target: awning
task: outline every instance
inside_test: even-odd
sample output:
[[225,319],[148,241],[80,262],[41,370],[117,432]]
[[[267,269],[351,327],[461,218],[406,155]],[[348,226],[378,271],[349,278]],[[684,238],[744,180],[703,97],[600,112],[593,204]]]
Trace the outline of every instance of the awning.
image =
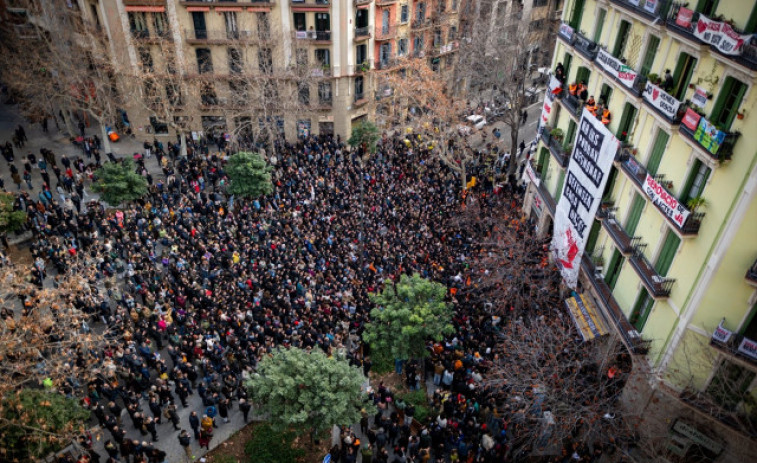
[[259,6],[257,7],[248,7],[247,10],[249,12],[270,12],[272,7],[268,6]]
[[219,13],[224,12],[242,12],[243,8],[241,7],[215,7],[214,10]]
[[144,12],[157,13],[161,13],[165,12],[165,6],[125,6],[125,12]]
[[566,305],[573,321],[580,332],[584,341],[587,341],[608,334],[608,329],[604,320],[590,297],[583,294],[574,296],[565,300]]
[[208,12],[210,11],[210,7],[196,6],[190,6],[185,9],[189,12]]
[[290,9],[294,12],[321,12],[328,11],[329,8],[328,5],[320,6],[314,6],[316,5],[308,6],[296,6],[292,5]]

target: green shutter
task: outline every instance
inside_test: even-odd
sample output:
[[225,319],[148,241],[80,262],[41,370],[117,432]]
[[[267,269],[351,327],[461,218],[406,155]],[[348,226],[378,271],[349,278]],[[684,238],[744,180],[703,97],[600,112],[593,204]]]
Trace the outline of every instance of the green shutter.
[[659,47],[660,41],[658,37],[654,36],[650,36],[646,51],[642,65],[641,70],[641,75],[645,76],[649,74],[653,65],[655,57]]
[[596,26],[593,41],[598,44],[600,41],[606,16],[606,9],[600,9],[598,15],[596,22]]
[[618,34],[616,40],[612,55],[616,58],[620,58],[623,51],[625,47],[629,33],[631,24],[625,20],[621,20],[621,22]]
[[571,13],[571,18],[569,24],[573,29],[579,30],[581,22],[585,0],[574,0],[573,9]]
[[699,0],[698,5],[697,3],[696,11],[703,14],[708,17],[713,16],[716,11],[718,6],[719,0]]
[[606,202],[610,201],[611,196],[618,173],[618,169],[613,166],[612,165],[608,180],[606,184],[604,192],[603,191],[602,202]]
[[757,32],[757,3],[753,6],[750,16],[746,25],[744,29],[744,33],[751,34]]
[[635,192],[631,208],[626,223],[625,230],[629,237],[633,237],[636,229],[638,225],[640,218],[642,212],[646,201],[642,196]]
[[[620,124],[618,125],[617,138],[621,141],[626,141],[628,137],[631,127],[636,116],[637,109],[630,103],[626,103],[622,114]],[[624,131],[627,135],[622,135]]]
[[630,321],[638,332],[642,332],[655,301],[649,294],[647,290],[643,288],[640,293],[635,304],[629,321]]
[[729,130],[744,96],[747,86],[738,80],[731,77],[727,77],[720,91],[719,96],[713,109],[710,120],[715,125],[724,130]]
[[655,265],[655,269],[660,276],[666,276],[669,270],[676,252],[681,241],[680,237],[672,231],[668,231],[666,238],[659,256]]
[[538,164],[537,168],[541,179],[544,180],[546,179],[546,175],[548,171],[550,155],[548,148],[542,148],[540,152]]
[[572,119],[569,122],[569,124],[567,132],[565,139],[565,143],[566,145],[571,144],[574,142],[574,137],[576,133],[577,125]]
[[568,82],[570,82],[570,78],[569,77],[570,73],[570,69],[572,61],[572,55],[566,52],[564,55],[563,64],[565,74],[564,74]]
[[586,242],[585,249],[585,253],[589,255],[593,254],[601,227],[601,222],[594,220],[591,230]]
[[560,173],[558,181],[556,193],[554,194],[555,202],[559,201],[562,193],[564,182],[566,174],[566,169],[560,169]]
[[675,86],[673,91],[673,95],[677,100],[682,100],[692,76],[697,63],[697,59],[685,53],[681,52],[679,58],[675,71],[673,75]]
[[610,262],[607,272],[605,276],[605,281],[612,291],[614,288],[616,283],[624,262],[624,258],[619,251],[615,249]]
[[663,155],[670,136],[663,130],[659,129],[647,163],[647,170],[649,174],[653,176],[656,175]]
[[588,68],[582,66],[578,68],[576,76],[575,82],[585,82],[587,86],[589,82],[590,72]]
[[683,189],[679,198],[682,203],[687,204],[690,199],[700,196],[708,179],[711,172],[711,169],[702,163],[699,159],[696,159],[691,169]]

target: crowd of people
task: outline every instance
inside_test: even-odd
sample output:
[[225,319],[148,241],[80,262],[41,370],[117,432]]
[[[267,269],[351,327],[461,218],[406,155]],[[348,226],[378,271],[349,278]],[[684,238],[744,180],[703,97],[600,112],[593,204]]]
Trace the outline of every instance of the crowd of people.
[[[440,343],[430,344],[427,364],[397,364],[411,388],[425,388],[425,373],[436,387],[430,403],[440,412],[418,424],[413,421],[414,407],[397,400],[390,389],[381,385],[370,393],[380,412],[361,421],[362,446],[354,430],[345,430],[341,444],[332,450],[332,461],[355,462],[362,447],[370,447],[373,461],[391,463],[442,461],[505,462],[512,430],[493,390],[482,382],[496,355],[498,321],[482,301],[470,299],[470,261],[476,253],[476,236],[487,231],[452,221],[464,207],[460,181],[419,140],[383,137],[375,154],[364,164],[338,138],[311,136],[292,144],[280,140],[267,155],[273,170],[274,193],[254,200],[231,197],[225,193],[224,153],[212,152],[206,144],[190,142],[187,158],[179,157],[179,144],[149,146],[164,174],[151,182],[149,194],[119,210],[105,209],[98,201],[84,202],[83,183],[92,171],[83,161],[57,175],[56,192],[33,198],[25,191],[17,196],[16,208],[27,211],[36,284],[76,271],[90,280],[93,292],[70,301],[108,331],[112,340],[102,351],[81,353],[73,368],[97,368],[98,375],[86,385],[73,381],[55,386],[68,396],[80,398],[108,433],[104,456],[91,449],[80,461],[161,462],[167,457],[159,442],[159,428],[172,425],[190,460],[192,439],[208,449],[215,430],[236,406],[247,420],[252,405],[243,384],[261,357],[281,346],[340,351],[368,374],[371,368],[370,350],[359,339],[372,307],[368,294],[381,290],[384,280],[415,273],[447,285],[456,311],[454,335]],[[496,156],[481,160],[470,172],[483,178],[478,198],[487,214],[504,214],[522,222],[514,197],[522,194],[511,181],[506,189],[496,188],[500,170]],[[180,423],[177,412],[195,392],[202,400],[202,409],[193,410],[188,423]],[[147,177],[146,156],[135,156],[138,172]],[[139,431],[144,440],[126,438],[129,426]],[[69,189],[61,177],[73,179]]]

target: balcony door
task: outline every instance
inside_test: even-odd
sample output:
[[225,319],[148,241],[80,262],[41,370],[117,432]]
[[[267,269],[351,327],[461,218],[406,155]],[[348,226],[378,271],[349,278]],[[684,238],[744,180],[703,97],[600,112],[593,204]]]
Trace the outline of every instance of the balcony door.
[[611,290],[613,290],[616,284],[625,259],[616,248],[614,251],[608,267],[607,272],[605,275],[605,281]]
[[207,29],[205,20],[205,16],[204,12],[192,12],[192,17],[195,34],[195,39],[207,39]]
[[383,10],[382,11],[382,34],[386,35],[387,34],[389,33],[390,23],[390,11],[389,9],[385,9]]
[[642,332],[655,301],[649,294],[646,288],[642,288],[633,309],[631,316],[629,320],[630,322],[638,332]]
[[316,13],[315,18],[315,28],[317,32],[323,32],[330,31],[330,17],[329,13]]
[[674,83],[673,92],[673,96],[680,101],[682,101],[692,76],[697,63],[697,59],[686,53],[681,52],[673,76]]

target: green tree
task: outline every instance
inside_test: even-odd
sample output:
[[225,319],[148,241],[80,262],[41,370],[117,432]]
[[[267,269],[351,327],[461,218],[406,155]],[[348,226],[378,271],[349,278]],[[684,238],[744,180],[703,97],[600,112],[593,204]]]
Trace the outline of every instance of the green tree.
[[263,195],[269,194],[273,191],[273,187],[271,179],[271,173],[272,169],[259,154],[250,152],[240,152],[231,156],[226,167],[226,172],[230,180],[227,190],[232,194],[248,198],[257,198]]
[[106,202],[112,206],[116,206],[126,201],[133,201],[145,195],[148,190],[146,178],[136,173],[133,161],[129,159],[125,159],[119,162],[106,162],[95,174],[96,179],[92,186],[93,190],[101,194],[101,196]]
[[452,308],[444,300],[447,290],[444,285],[423,278],[415,273],[411,278],[403,274],[398,284],[387,280],[383,292],[371,295],[371,300],[378,306],[371,311],[371,321],[366,326],[362,339],[369,344],[374,351],[389,353],[393,358],[406,360],[412,358],[422,358],[428,355],[425,344],[428,339],[441,340],[444,334],[450,334],[455,330],[450,322],[453,314]]
[[14,211],[14,204],[15,198],[13,194],[4,192],[0,194],[0,238],[7,247],[6,234],[17,230],[21,227],[26,220],[26,213],[23,211]]
[[62,395],[37,389],[23,389],[4,398],[0,403],[0,461],[26,461],[45,456],[69,444],[71,436],[82,431],[90,415],[89,411],[81,407],[76,400],[69,399]]
[[249,457],[250,463],[264,462],[273,463],[289,463],[300,461],[305,455],[305,450],[292,446],[295,439],[295,433],[289,430],[281,432],[277,431],[267,424],[262,424],[254,429],[252,437],[245,445],[245,452]]
[[342,357],[329,357],[320,350],[306,351],[296,348],[276,350],[273,355],[263,358],[258,366],[257,374],[250,379],[247,384],[250,394],[263,411],[269,414],[272,425],[278,430],[292,428],[298,431],[310,431],[312,436],[318,436],[335,425],[354,424],[361,418],[360,408],[369,408],[361,389],[366,379],[360,369],[349,365],[348,361]]
[[374,153],[376,149],[376,145],[379,138],[379,130],[373,123],[364,120],[352,127],[351,136],[348,141],[348,144],[354,148],[358,147],[363,150],[363,154]]

